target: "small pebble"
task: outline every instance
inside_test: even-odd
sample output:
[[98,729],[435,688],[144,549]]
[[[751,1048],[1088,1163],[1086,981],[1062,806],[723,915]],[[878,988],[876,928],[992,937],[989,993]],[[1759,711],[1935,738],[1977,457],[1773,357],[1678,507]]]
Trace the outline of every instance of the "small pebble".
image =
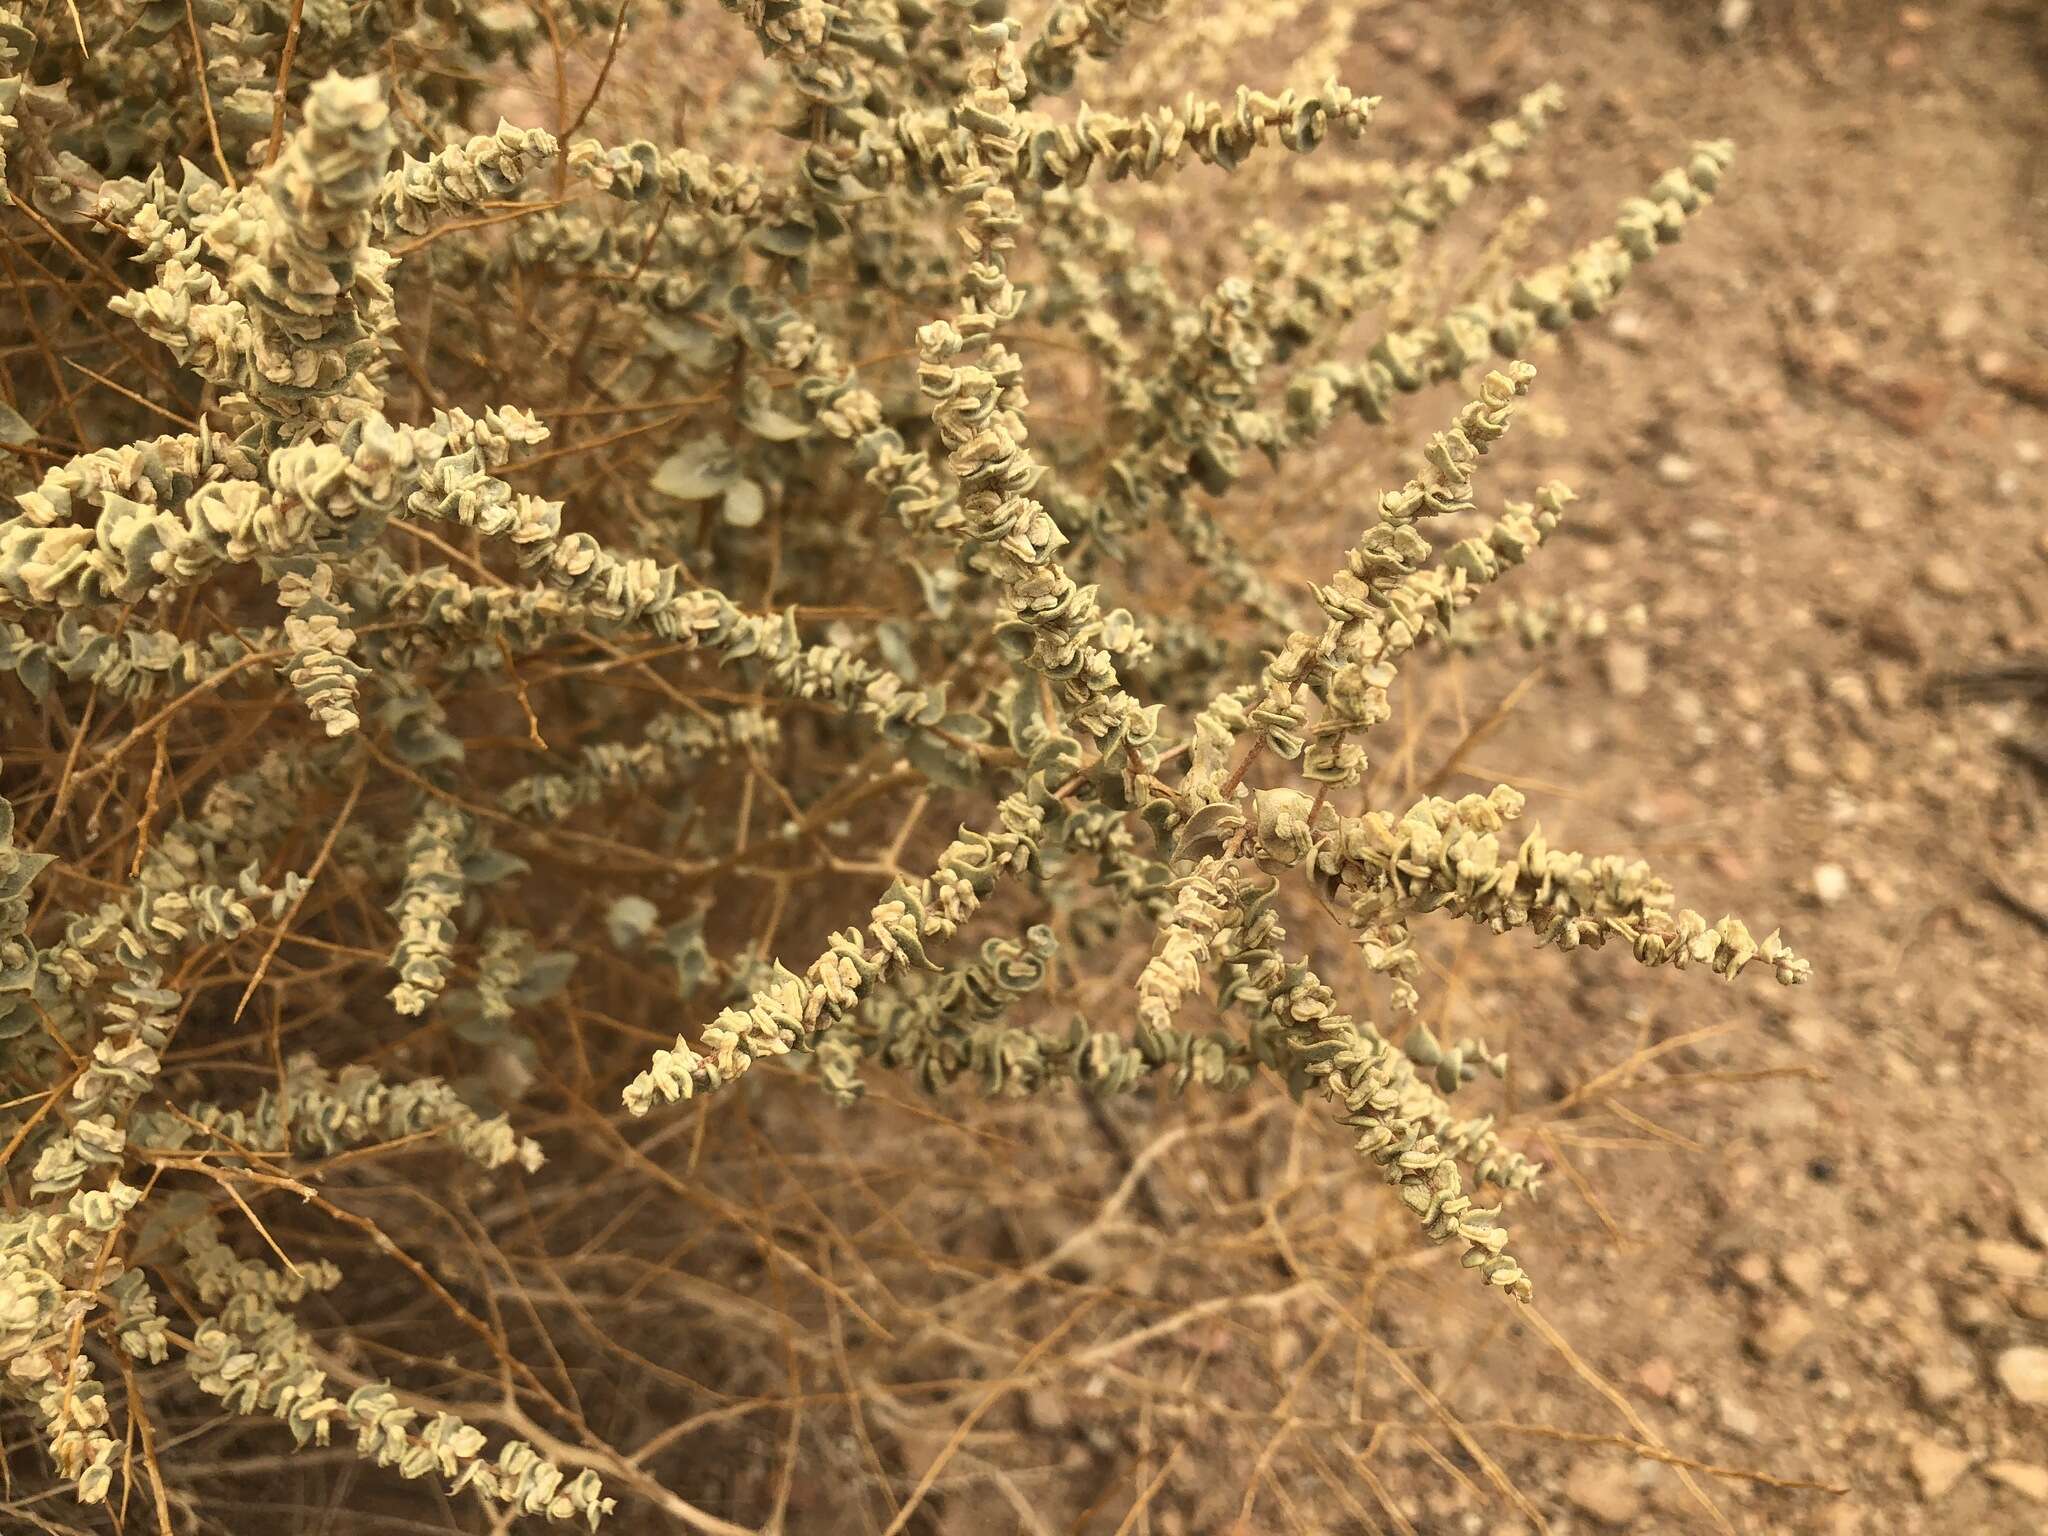
[[2026,1196],[2016,1198],[2014,1209],[2014,1224],[2019,1233],[2035,1248],[2048,1250],[2048,1204]]
[[1908,1448],[1909,1467],[1924,1502],[1940,1500],[1952,1490],[1972,1464],[1973,1458],[1968,1452],[1955,1449],[1928,1438],[1916,1438]]
[[1832,906],[1842,900],[1849,892],[1849,878],[1842,866],[1832,863],[1822,863],[1815,867],[1812,878],[1815,897],[1824,905]]
[[1785,755],[1785,769],[1792,777],[1803,782],[1818,782],[1828,777],[1829,769],[1828,760],[1812,747],[1802,745],[1790,748]]
[[1826,1262],[1819,1253],[1811,1249],[1799,1249],[1785,1254],[1778,1260],[1778,1270],[1781,1278],[1790,1290],[1803,1298],[1812,1299],[1819,1295],[1826,1276]]
[[1673,1364],[1667,1357],[1657,1356],[1648,1361],[1638,1370],[1637,1379],[1644,1389],[1660,1399],[1669,1399],[1676,1383],[1676,1372]]
[[1986,1477],[2035,1503],[2048,1503],[2048,1467],[2012,1460],[2001,1460],[1988,1463],[1984,1470]]
[[2001,1353],[1996,1363],[1996,1375],[2008,1395],[2021,1404],[2029,1406],[2048,1406],[2048,1348],[2032,1346],[2016,1346]]
[[1723,1428],[1732,1435],[1745,1440],[1756,1440],[1762,1429],[1762,1418],[1756,1410],[1736,1397],[1723,1396],[1717,1403],[1718,1418]]
[[1649,660],[1647,652],[1642,646],[1623,641],[1612,641],[1605,650],[1605,669],[1610,689],[1621,698],[1637,698],[1647,692],[1649,685]]
[[1751,1352],[1766,1361],[1778,1361],[1794,1353],[1813,1333],[1815,1325],[1811,1315],[1799,1306],[1788,1304],[1773,1310],[1759,1327],[1753,1330],[1747,1341]]
[[1953,1402],[1969,1390],[1975,1381],[1974,1373],[1966,1368],[1949,1365],[1930,1364],[1919,1367],[1914,1374],[1914,1383],[1919,1400],[1927,1407],[1941,1407]]
[[1947,552],[1939,552],[1928,558],[1920,573],[1921,582],[1930,591],[1942,597],[1954,599],[1968,596],[1975,587],[1968,570],[1957,557]]
[[1641,1507],[1641,1496],[1625,1466],[1613,1461],[1584,1461],[1576,1465],[1568,1475],[1565,1486],[1566,1497],[1578,1509],[1595,1520],[1612,1527],[1625,1527],[1633,1521]]

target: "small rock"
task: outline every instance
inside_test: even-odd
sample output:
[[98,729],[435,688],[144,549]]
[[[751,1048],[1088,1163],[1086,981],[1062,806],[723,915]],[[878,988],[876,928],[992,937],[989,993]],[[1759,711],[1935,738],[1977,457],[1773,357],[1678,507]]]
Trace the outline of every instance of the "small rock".
[[1873,651],[1916,665],[1924,658],[1924,647],[1921,634],[1895,610],[1888,608],[1868,614],[1862,621],[1861,630],[1865,644]]
[[1818,1056],[1824,1054],[1841,1040],[1841,1031],[1833,1020],[1821,1015],[1801,1014],[1793,1019],[1787,1027],[1787,1034],[1793,1044],[1808,1055]]
[[1032,1428],[1043,1433],[1057,1432],[1068,1428],[1072,1421],[1071,1413],[1064,1395],[1049,1389],[1037,1389],[1024,1394],[1022,1401],[1023,1415]]
[[1375,33],[1377,45],[1382,53],[1390,59],[1398,62],[1413,56],[1419,47],[1420,37],[1412,27],[1394,26],[1381,29]]
[[1812,747],[1801,745],[1787,749],[1784,760],[1787,773],[1797,780],[1804,782],[1817,782],[1829,777],[1828,760]]
[[1968,570],[1956,556],[1942,551],[1930,557],[1920,572],[1921,583],[1931,592],[1947,598],[1961,598],[1970,594],[1974,585]]
[[1932,1502],[1941,1499],[1952,1490],[1973,1463],[1970,1453],[1949,1447],[1931,1439],[1917,1437],[1909,1444],[1908,1455],[1909,1467],[1923,1501]]
[[1806,1299],[1812,1299],[1819,1295],[1826,1276],[1826,1263],[1818,1252],[1811,1249],[1799,1249],[1781,1256],[1778,1265],[1780,1277],[1793,1292]]
[[1605,669],[1610,688],[1619,698],[1641,697],[1649,688],[1649,660],[1647,652],[1642,646],[1623,641],[1613,641],[1606,648]]
[[1837,745],[1834,765],[1837,777],[1853,786],[1868,785],[1877,771],[1878,761],[1875,751],[1864,741],[1851,737],[1840,740]]
[[1568,1500],[1582,1512],[1607,1525],[1623,1528],[1634,1519],[1641,1507],[1641,1497],[1626,1468],[1613,1462],[1585,1461],[1576,1465],[1567,1476],[1565,1491]]
[[2002,389],[2016,398],[2043,408],[2048,408],[2048,366],[2036,361],[2017,359],[1998,351],[1987,351],[1979,354],[1974,361],[1978,376],[1986,383]]
[[2014,1222],[2017,1229],[2027,1242],[2040,1249],[2048,1249],[2048,1205],[2025,1196],[2016,1199],[2014,1207]]
[[2043,1263],[2042,1256],[2024,1244],[1996,1239],[1982,1239],[1973,1245],[1972,1253],[1975,1264],[2001,1280],[2032,1281],[2040,1275]]
[[2011,1397],[2018,1402],[2030,1406],[2048,1406],[2048,1348],[2019,1346],[2005,1350],[1998,1358],[1995,1369],[2000,1383]]
[[1732,37],[1740,33],[1748,24],[1753,14],[1754,8],[1753,0],[1721,0],[1717,13],[1717,26],[1724,35]]
[[1843,899],[1849,892],[1850,884],[1848,874],[1839,864],[1823,863],[1816,866],[1812,875],[1814,894],[1821,904],[1831,906]]
[[1681,487],[1692,484],[1697,478],[1697,469],[1692,461],[1677,453],[1668,453],[1659,458],[1656,467],[1657,477],[1666,485]]
[[1866,676],[1859,672],[1844,672],[1833,675],[1829,680],[1826,689],[1826,696],[1855,713],[1866,713],[1872,706],[1872,690]]
[[1949,1320],[1957,1330],[1967,1335],[1981,1335],[2002,1327],[2007,1321],[2006,1311],[1993,1296],[1977,1291],[1962,1291],[1953,1296],[1948,1303]]
[[1698,799],[1683,790],[1667,786],[1646,792],[1626,809],[1625,815],[1630,822],[1639,827],[1670,827],[1694,820],[1702,814],[1704,808]]
[[1874,692],[1879,706],[1888,713],[1900,713],[1916,702],[1913,683],[1906,669],[1889,661],[1880,661],[1873,669]]
[[1947,1365],[1929,1364],[1918,1368],[1913,1375],[1919,1400],[1927,1407],[1938,1407],[1951,1403],[1968,1391],[1975,1383],[1975,1373],[1967,1368]]
[[1767,1361],[1781,1360],[1799,1348],[1814,1331],[1814,1321],[1802,1307],[1788,1304],[1774,1310],[1759,1327],[1752,1332],[1747,1341],[1749,1349],[1760,1358]]
[[1962,342],[1979,327],[1983,318],[1983,310],[1970,300],[1961,300],[1945,308],[1938,319],[1937,333],[1942,341],[1952,344]]
[[1983,1470],[1989,1479],[2006,1487],[2034,1503],[2048,1503],[2048,1467],[2011,1460],[2002,1460],[1988,1463]]
[[1657,1356],[1645,1363],[1637,1373],[1637,1381],[1656,1398],[1668,1400],[1676,1383],[1676,1369],[1668,1358]]
[[1762,1291],[1768,1287],[1771,1279],[1771,1268],[1768,1260],[1763,1254],[1755,1252],[1745,1252],[1735,1259],[1732,1268],[1735,1278],[1747,1288],[1753,1291]]
[[1717,1415],[1722,1426],[1728,1433],[1745,1440],[1755,1441],[1762,1429],[1762,1419],[1758,1412],[1741,1400],[1730,1396],[1722,1396],[1717,1402]]
[[[1947,379],[1939,373],[1898,370],[1874,371],[1863,381],[1853,374],[1837,381],[1841,394],[1908,436],[1922,436],[1940,423],[1951,392]],[[1895,69],[1909,69],[1918,64],[1917,49],[1904,44],[1905,60],[1901,63],[1897,49],[1887,62]]]

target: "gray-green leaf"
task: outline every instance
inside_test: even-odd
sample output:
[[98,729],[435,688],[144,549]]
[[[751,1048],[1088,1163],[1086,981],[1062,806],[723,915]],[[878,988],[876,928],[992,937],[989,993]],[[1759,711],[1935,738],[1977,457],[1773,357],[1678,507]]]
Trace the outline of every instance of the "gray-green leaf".
[[729,445],[719,438],[707,436],[689,442],[665,459],[650,478],[650,487],[658,493],[683,501],[704,500],[727,492],[739,478],[737,462]]

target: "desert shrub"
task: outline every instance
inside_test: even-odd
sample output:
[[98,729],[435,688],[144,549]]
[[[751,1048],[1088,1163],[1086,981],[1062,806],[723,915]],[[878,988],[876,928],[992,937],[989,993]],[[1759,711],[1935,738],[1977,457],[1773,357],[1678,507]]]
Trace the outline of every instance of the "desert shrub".
[[[547,1179],[551,1131],[650,1154],[639,1120],[794,1074],[856,1115],[876,1078],[989,1096],[1291,1093],[1319,1100],[1417,1228],[1511,1300],[1532,1294],[1495,1205],[1539,1173],[1459,1091],[1504,1058],[1413,1023],[1424,977],[1413,928],[1426,915],[1655,966],[1806,976],[1780,939],[1684,910],[1644,864],[1509,835],[1524,802],[1513,788],[1381,807],[1368,749],[1412,652],[1597,634],[1602,614],[1489,595],[1569,514],[1570,488],[1548,482],[1482,510],[1479,462],[1510,428],[1544,334],[1592,317],[1720,190],[1730,147],[1699,143],[1563,260],[1525,262],[1537,210],[1504,211],[1456,283],[1429,254],[1457,209],[1511,172],[1563,101],[1547,88],[1435,165],[1359,158],[1378,102],[1324,77],[1336,33],[1304,27],[1295,83],[1112,111],[1074,104],[1078,81],[1148,105],[1260,21],[1173,19],[1166,4],[1060,1],[1023,28],[992,6],[728,0],[727,38],[590,0],[527,7],[367,0],[106,0],[2,8],[9,287],[0,622],[9,728],[0,821],[0,1113],[9,1205],[0,1220],[0,1342],[8,1406],[87,1505],[141,1487],[167,1529],[183,1491],[175,1430],[221,1408],[513,1513],[601,1523],[619,1489],[702,1529],[730,1529],[615,1453],[515,1349],[496,1294],[455,1277],[470,1227],[391,1239],[368,1169],[468,1198]],[[1443,383],[1464,397],[1376,496],[1352,462],[1345,523],[1276,542],[1233,512],[1234,487],[1295,494],[1290,467],[1341,426],[1389,427],[1407,396]],[[379,1325],[395,1293],[494,1349],[503,1392],[486,1427],[384,1378]],[[597,137],[643,38],[669,39],[688,112],[633,94],[649,137]],[[1238,188],[1294,187],[1325,207],[1305,228],[1218,214]],[[1292,926],[1334,919],[1363,973],[1324,981]],[[1054,974],[1122,978],[1085,1015],[1044,1001]],[[292,1206],[382,1272],[305,1257]],[[1181,217],[1207,244],[1162,250],[1141,231]],[[533,121],[489,123],[525,79]],[[1031,431],[1040,377],[1061,424]]]

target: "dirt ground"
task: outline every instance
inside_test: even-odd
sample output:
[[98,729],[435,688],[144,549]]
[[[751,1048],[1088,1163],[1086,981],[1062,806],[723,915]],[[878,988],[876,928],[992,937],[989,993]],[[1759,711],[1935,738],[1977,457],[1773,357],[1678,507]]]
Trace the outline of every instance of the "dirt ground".
[[[1530,6],[1384,4],[1359,17],[1358,76],[1386,95],[1389,131],[1435,135],[1544,77],[1564,82],[1573,102],[1532,179],[1566,229],[1588,222],[1686,136],[1725,132],[1740,148],[1729,190],[1672,259],[1644,272],[1615,322],[1568,336],[1541,385],[1564,430],[1547,448],[1553,470],[1597,490],[1541,581],[1651,612],[1649,636],[1609,640],[1598,665],[1554,670],[1480,753],[1488,769],[1532,787],[1546,828],[1574,847],[1634,849],[1660,863],[1687,904],[1779,925],[1818,969],[1809,988],[1639,986],[1624,966],[1546,957],[1472,991],[1480,1022],[1518,1020],[1545,1043],[1538,1072],[1515,1083],[1523,1105],[1570,1105],[1559,1175],[1515,1227],[1546,1318],[1641,1416],[1637,1427],[1538,1342],[1485,1348],[1495,1384],[1433,1377],[1453,1412],[1661,1442],[1701,1462],[1836,1485],[1840,1494],[1702,1476],[1714,1517],[1657,1461],[1541,1437],[1487,1443],[1554,1530],[2030,1531],[2048,1528],[2048,1053],[2048,930],[2021,909],[2048,903],[2043,782],[2002,743],[2048,728],[2045,700],[1929,692],[1946,673],[2043,657],[2048,619],[2048,15],[2031,3],[1906,6],[1761,0],[1754,6],[1649,6],[1596,3]],[[1403,1511],[1418,1531],[1520,1531],[1530,1516],[1439,1477]],[[1600,1063],[1709,1030],[1712,1036],[1602,1080]]]

